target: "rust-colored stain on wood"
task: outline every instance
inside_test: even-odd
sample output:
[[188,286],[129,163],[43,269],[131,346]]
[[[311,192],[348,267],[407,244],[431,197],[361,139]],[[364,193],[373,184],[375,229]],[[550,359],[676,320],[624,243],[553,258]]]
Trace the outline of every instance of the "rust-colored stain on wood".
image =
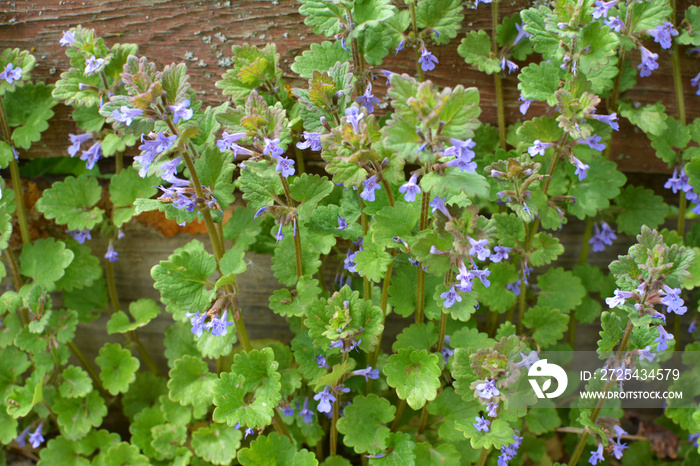
[[[220,1],[150,0],[109,1],[105,0],[19,0],[5,2],[0,17],[3,33],[0,39],[0,48],[19,48],[32,50],[38,61],[34,78],[52,83],[68,68],[68,60],[58,42],[63,31],[78,24],[95,29],[109,44],[131,42],[139,44],[141,53],[162,66],[175,62],[187,62],[191,76],[190,82],[206,105],[222,102],[223,97],[214,85],[226,69],[218,61],[231,56],[231,46],[246,43],[259,45],[276,42],[286,80],[294,87],[305,85],[289,70],[295,56],[325,38],[317,36],[305,25],[295,0],[242,0]],[[493,78],[482,74],[465,63],[455,50],[468,30],[490,29],[490,10],[465,8],[463,26],[457,38],[448,45],[434,50],[440,61],[435,71],[427,74],[439,86],[478,86],[481,96],[482,122],[496,124],[496,111]],[[620,133],[615,134],[611,156],[625,172],[667,172],[664,162],[657,159],[648,139],[630,124],[622,122]],[[645,104],[661,101],[670,115],[676,115],[670,53],[653,44],[649,47],[660,55],[660,68],[647,78],[640,78],[635,89],[622,96],[628,100]],[[67,133],[77,131],[66,106],[58,105],[50,129],[42,135],[42,141],[20,156],[26,157],[66,156],[68,144]],[[683,80],[689,122],[700,116],[700,102],[689,82],[700,69],[697,58],[690,56],[688,47],[681,47]],[[505,76],[506,121],[511,123],[523,118],[518,111],[517,76]],[[387,56],[383,69],[411,72],[415,69],[408,52],[395,57]],[[501,17],[510,16],[532,4],[527,0],[502,1],[500,8]],[[554,111],[543,104],[533,104],[528,117]],[[318,154],[310,154],[309,164],[312,168],[321,164]],[[692,1],[678,0],[678,11],[683,12]],[[381,97],[385,91],[383,83],[376,82],[377,95]],[[637,53],[630,53],[633,66],[640,60]]]

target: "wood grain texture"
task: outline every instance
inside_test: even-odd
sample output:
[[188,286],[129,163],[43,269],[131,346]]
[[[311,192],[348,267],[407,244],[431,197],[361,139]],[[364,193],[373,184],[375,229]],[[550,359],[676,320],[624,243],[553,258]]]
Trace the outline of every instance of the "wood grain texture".
[[[231,54],[231,46],[246,43],[260,45],[276,42],[287,81],[293,86],[304,85],[289,69],[295,57],[323,38],[313,35],[298,12],[298,2],[291,0],[264,0],[202,1],[184,0],[89,0],[20,0],[2,2],[0,13],[0,49],[17,47],[32,50],[38,61],[35,78],[54,83],[69,64],[58,42],[63,31],[79,24],[93,29],[111,45],[118,42],[139,43],[140,52],[162,66],[175,62],[187,61],[193,87],[206,104],[216,104],[224,99],[214,85],[226,69],[217,62]],[[478,87],[481,94],[482,121],[493,124],[497,121],[493,79],[473,69],[455,52],[460,40],[469,30],[490,29],[490,8],[473,9],[471,5],[464,8],[465,18],[457,39],[435,51],[441,64],[427,77],[441,86],[465,85]],[[615,134],[612,156],[624,171],[653,173],[666,170],[665,164],[656,158],[647,138],[629,124],[623,123],[619,134]],[[654,44],[649,47],[660,55],[660,67],[651,77],[640,79],[636,88],[625,95],[626,99],[644,104],[662,101],[670,115],[676,115],[670,54]],[[67,155],[67,133],[76,131],[67,107],[60,105],[55,108],[56,114],[42,140],[21,156],[30,158]],[[696,96],[689,82],[700,70],[699,58],[689,56],[688,47],[682,47],[681,62],[689,121],[700,116],[700,97]],[[506,120],[509,124],[522,118],[518,110],[517,78],[513,75],[505,77]],[[413,72],[414,66],[407,51],[394,58],[387,57],[384,68],[399,72]],[[501,16],[510,16],[533,3],[525,0],[501,1]],[[545,105],[532,105],[528,118],[545,112]],[[678,11],[683,12],[693,0],[678,0]],[[309,165],[319,167],[320,159],[313,154]],[[384,96],[385,88],[377,82],[377,96]],[[632,59],[635,66],[640,58],[633,52]],[[197,60],[185,60],[189,51]]]

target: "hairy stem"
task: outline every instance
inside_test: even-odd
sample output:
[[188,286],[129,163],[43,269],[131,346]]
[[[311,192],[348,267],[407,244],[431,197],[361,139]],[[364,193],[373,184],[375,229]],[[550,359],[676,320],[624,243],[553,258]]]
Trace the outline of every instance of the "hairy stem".
[[391,428],[391,432],[396,432],[398,428],[401,419],[405,408],[407,403],[405,399],[401,399],[397,408],[397,409],[394,421],[392,423]]
[[482,449],[477,465],[479,466],[483,466],[485,465],[488,458],[489,452],[490,450],[486,448],[482,448]]
[[[19,225],[22,242],[25,245],[30,243],[30,238],[28,225],[25,214],[24,199],[17,160],[14,157],[10,162],[10,171],[12,184],[15,195],[17,220]],[[11,148],[12,153],[16,155],[16,151],[13,143],[11,139],[11,135],[2,97],[0,95],[0,126],[2,130],[2,135],[4,139]]]
[[303,153],[304,152],[295,146],[296,164],[297,171],[299,175],[304,174],[305,172],[305,161]]
[[[420,265],[417,272],[416,299],[416,308],[415,323],[422,323],[424,319],[425,295],[425,272]],[[419,226],[419,231],[424,230],[428,225],[429,193],[424,192],[422,196],[421,205],[421,212]]]
[[[500,147],[504,150],[506,147],[506,136],[505,113],[505,108],[503,95],[502,76],[500,72],[494,74],[494,78],[497,107],[497,116]],[[498,55],[498,45],[496,37],[496,33],[498,24],[499,10],[499,0],[493,0],[491,4],[492,14],[492,30],[491,34],[492,46],[492,56],[495,57]]]
[[417,72],[418,76],[418,80],[422,82],[425,80],[425,74],[422,68],[420,61],[421,53],[418,47],[416,47],[418,39],[417,14],[416,13],[415,2],[411,2],[409,5],[411,20],[411,24],[414,37],[414,52]]
[[[296,232],[294,236],[295,257],[297,278],[301,278],[303,275],[303,271],[302,252],[300,236],[300,226],[298,221],[296,227]],[[282,182],[285,193],[287,203],[290,208],[294,208],[295,206],[294,200],[292,199],[291,194],[289,189],[289,185],[286,178],[280,173],[279,176]]]
[[83,367],[89,375],[93,382],[93,384],[100,392],[105,399],[110,398],[103,386],[98,374],[96,370],[92,364],[85,356],[79,348],[70,340],[67,345],[73,354],[79,361]]
[[273,425],[276,431],[281,435],[283,435],[291,439],[291,436],[287,429],[285,424],[277,409],[274,409]]
[[[672,63],[674,86],[676,102],[679,120],[684,127],[686,124],[686,114],[681,70],[680,55],[678,45],[674,40],[672,51]],[[679,202],[679,208],[677,228],[677,232],[683,239],[685,230],[685,215],[687,204],[685,193],[681,191]],[[671,4],[673,11],[671,18],[675,23],[676,19],[676,1],[672,0]]]

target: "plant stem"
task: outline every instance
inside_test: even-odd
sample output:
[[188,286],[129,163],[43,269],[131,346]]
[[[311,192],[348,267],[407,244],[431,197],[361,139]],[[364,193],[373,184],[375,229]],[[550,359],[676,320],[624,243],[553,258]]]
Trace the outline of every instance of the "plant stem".
[[79,348],[70,340],[67,345],[73,354],[79,361],[91,378],[95,387],[100,391],[104,398],[108,398],[108,394],[104,388],[97,372],[92,364],[85,356]]
[[405,399],[401,399],[397,408],[397,409],[394,421],[392,423],[391,428],[391,432],[396,432],[404,411],[406,404],[407,404]]
[[[500,72],[494,74],[494,78],[497,107],[497,114],[500,148],[505,149],[506,147],[506,136],[505,113],[502,83],[502,77]],[[491,4],[492,14],[492,30],[491,34],[492,46],[492,56],[495,57],[498,55],[498,45],[496,35],[499,13],[499,0],[493,0]]]
[[[417,275],[416,308],[415,323],[422,323],[424,319],[425,295],[425,272],[421,266],[419,265]],[[419,224],[419,231],[424,230],[427,226],[428,222],[429,194],[424,192],[422,195],[421,204],[421,214]]]
[[[678,45],[674,40],[672,51],[672,62],[674,86],[678,115],[679,120],[684,127],[686,124],[686,114],[682,79],[680,57]],[[678,217],[677,232],[682,239],[685,231],[685,215],[687,204],[687,200],[683,191],[680,192],[679,209]],[[676,1],[672,0],[671,4],[673,12],[671,17],[674,22],[676,21]]]
[[304,152],[295,146],[296,163],[297,171],[299,175],[305,173],[305,161],[303,153]]
[[339,403],[337,399],[333,404],[333,418],[331,423],[330,442],[330,456],[333,456],[337,454],[337,438],[338,434],[337,427],[337,420],[339,417]]
[[[296,271],[298,280],[303,276],[303,271],[302,252],[300,236],[300,226],[298,221],[296,227],[296,232],[294,235],[295,259],[296,263]],[[291,196],[288,183],[286,178],[280,173],[279,176],[282,182],[288,206],[291,208],[297,207],[296,206]]]
[[105,269],[106,271],[106,278],[108,289],[108,293],[112,307],[112,314],[121,311],[121,306],[118,297],[115,281],[115,277],[114,273],[113,262],[107,261]]
[[165,378],[165,376],[150,355],[140,340],[136,331],[132,331],[127,334],[131,337],[130,338],[135,344],[137,350],[146,364],[152,372]]
[[[363,200],[360,195],[359,189],[357,192],[360,205],[361,217],[361,223],[363,230],[363,238],[366,237],[369,227],[368,223],[368,219],[364,211],[364,204]],[[365,300],[371,301],[371,284],[369,280],[365,277],[363,277],[363,296]]]
[[19,268],[16,259],[12,250],[8,247],[3,251],[10,265],[10,267],[12,274],[16,293],[21,289],[22,285],[22,280],[19,272]]
[[[30,238],[28,226],[24,209],[24,199],[20,176],[17,161],[14,156],[10,162],[10,172],[13,189],[15,193],[16,211],[22,241],[24,245],[30,244]],[[16,155],[16,151],[13,143],[11,139],[11,135],[2,97],[0,95],[0,126],[2,130],[2,134],[4,139],[10,147],[14,155]]]
[[[583,451],[587,439],[589,435],[588,429],[586,429],[580,438],[568,464],[571,466],[576,466]],[[628,343],[634,326],[630,320],[626,327],[624,335],[617,352],[618,359],[626,349]],[[592,423],[595,423],[606,400],[605,398],[599,399],[595,408],[591,415],[590,419]],[[603,388],[603,393],[607,393],[610,388],[615,382],[614,380],[608,380]],[[643,302],[647,301],[643,298]]]
[[419,426],[417,433],[417,435],[421,435],[424,432],[426,425],[428,417],[428,413],[427,402],[422,411]]
[[123,153],[119,150],[115,155],[115,174],[118,175],[120,174],[123,168]]
[[488,458],[489,449],[484,448],[483,447],[478,461],[477,466],[483,466],[485,465]]
[[291,439],[291,436],[287,429],[285,424],[277,409],[274,409],[273,425],[275,429],[278,433],[287,437]]
[[418,47],[415,46],[417,44],[418,38],[417,16],[416,13],[415,2],[411,2],[409,5],[411,20],[412,29],[414,37],[414,56],[415,54],[416,67],[418,75],[418,80],[422,82],[425,80],[425,75],[420,62],[421,53]]

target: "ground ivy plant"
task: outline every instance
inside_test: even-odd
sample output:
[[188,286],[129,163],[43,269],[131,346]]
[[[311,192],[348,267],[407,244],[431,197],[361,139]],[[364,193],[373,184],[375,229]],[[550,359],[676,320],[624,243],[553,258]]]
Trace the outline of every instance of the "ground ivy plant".
[[[51,85],[31,80],[34,57],[27,51],[5,50],[0,56],[0,168],[9,169],[11,184],[0,184],[0,274],[8,284],[0,299],[0,441],[8,450],[38,460],[40,465],[205,464],[279,465],[546,464],[624,464],[699,463],[698,373],[688,370],[673,383],[687,397],[670,402],[635,431],[629,427],[633,414],[614,404],[534,405],[533,393],[521,404],[529,370],[539,365],[542,351],[597,350],[606,368],[656,367],[675,349],[690,366],[697,366],[696,298],[689,291],[700,284],[700,226],[686,230],[686,220],[700,213],[700,120],[687,122],[679,56],[700,48],[700,7],[677,11],[670,0],[555,0],[500,19],[498,1],[422,0],[301,0],[299,11],[315,34],[326,38],[298,56],[291,68],[301,79],[286,84],[274,44],[233,46],[230,67],[216,84],[222,94],[220,106],[204,106],[190,85],[185,63],[161,66],[130,44],[108,44],[87,27],[76,26],[57,38],[68,59],[59,80]],[[126,225],[134,215],[156,210],[182,225],[197,221],[207,226],[208,244],[192,240],[150,269],[161,302],[143,298],[121,308],[114,271]],[[279,287],[269,298],[269,310],[287,319],[292,342],[250,339],[244,322],[255,317],[238,302],[246,292],[237,282],[248,266],[247,254],[269,254]],[[623,119],[637,128],[672,174],[664,186],[678,196],[677,207],[649,188],[630,184],[612,158],[612,141]],[[498,124],[482,124],[479,89],[458,84],[440,88],[429,79],[440,67],[440,48],[455,41],[467,65],[494,77]],[[18,164],[20,153],[41,139],[58,101],[70,107],[76,128],[64,161]],[[20,174],[38,173],[42,168],[70,175],[51,184],[32,208],[66,233],[41,239],[30,231]],[[659,56],[670,55],[678,113],[670,116],[661,103],[640,105],[626,96],[660,67]],[[84,355],[74,332],[107,312],[107,333],[122,340],[102,345],[97,355]],[[159,367],[140,341],[139,330],[163,313],[171,322],[163,334],[167,367]],[[558,234],[574,218],[586,225],[577,266],[567,268],[557,260],[565,251]],[[522,119],[506,126],[504,92],[508,75],[517,76]],[[587,263],[589,254],[603,251],[614,242],[630,246],[606,271]],[[465,7],[493,17],[488,32],[463,24]],[[576,336],[580,324],[600,325],[600,338],[593,348]],[[622,391],[622,381],[591,381],[585,390]],[[325,162],[323,172],[307,172],[303,159],[313,153]],[[389,314],[404,324],[395,338],[384,337]],[[395,70],[391,57],[407,53],[415,69]],[[89,241],[104,237],[100,251]],[[689,84],[700,89],[700,73]]]

